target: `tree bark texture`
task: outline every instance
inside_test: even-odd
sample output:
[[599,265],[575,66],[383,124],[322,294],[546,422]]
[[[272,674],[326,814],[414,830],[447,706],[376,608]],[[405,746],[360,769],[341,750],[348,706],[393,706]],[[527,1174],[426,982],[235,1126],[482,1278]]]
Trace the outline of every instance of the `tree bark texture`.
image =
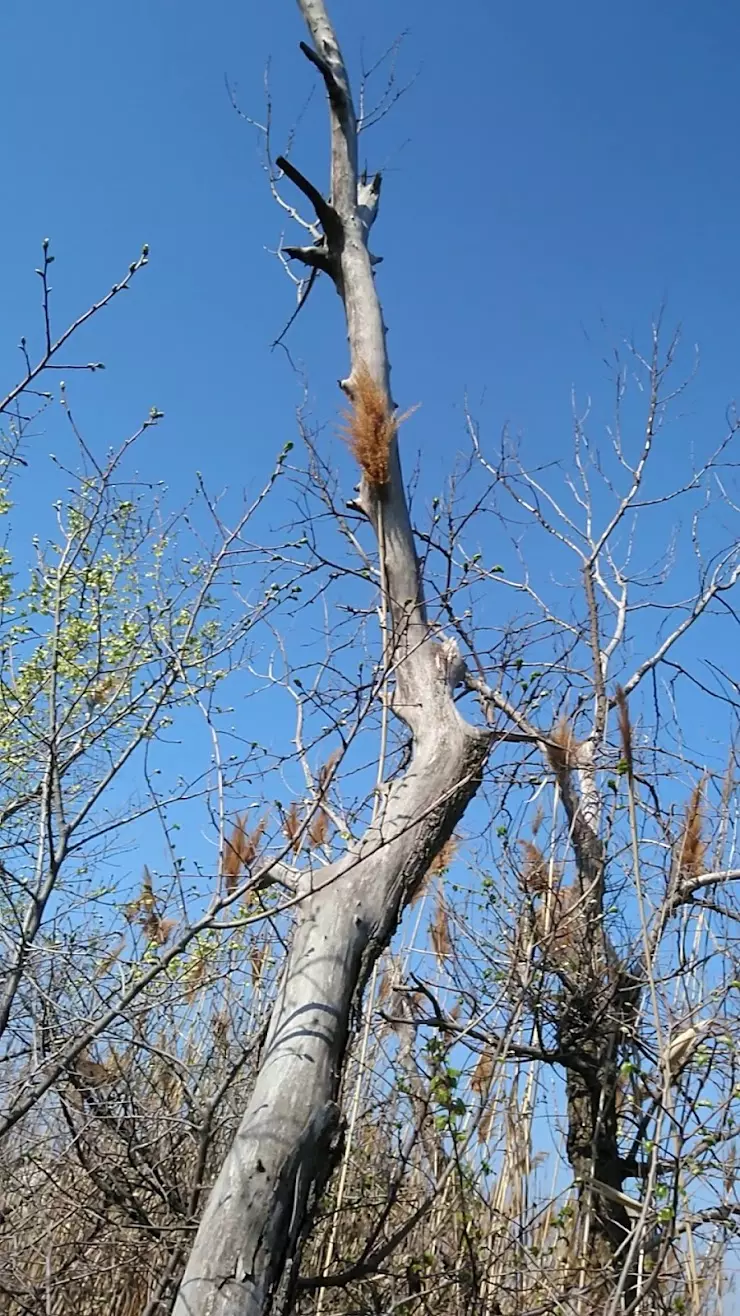
[[[579,1190],[571,1245],[575,1263],[572,1279],[575,1288],[585,1288],[583,1313],[602,1313],[610,1303],[628,1255],[632,1224],[620,1197],[635,1168],[621,1157],[617,1100],[621,1049],[634,1026],[642,987],[642,973],[620,962],[606,934],[604,923],[604,848],[599,836],[599,798],[594,782],[592,741],[579,745],[550,745],[547,754],[567,817],[576,878],[569,893],[571,904],[561,935],[554,938],[550,957],[561,982],[558,1004],[557,1044],[572,1058],[566,1069],[567,1132],[566,1151]],[[635,1294],[635,1270],[630,1266],[622,1286],[622,1305],[628,1307]]]
[[[382,808],[356,848],[314,876],[298,908],[295,927],[252,1096],[206,1206],[175,1305],[175,1316],[260,1316],[270,1310],[278,1286],[288,1278],[313,1202],[326,1184],[339,1134],[338,1091],[351,1023],[373,963],[392,936],[404,904],[455,827],[479,785],[490,747],[490,735],[469,725],[458,713],[443,650],[429,633],[419,568],[394,432],[390,445],[387,482],[380,487],[363,477],[359,503],[379,539],[390,619],[389,663],[393,671],[393,711],[411,731],[414,752],[405,775],[387,787]],[[328,201],[287,161],[284,172],[313,203],[325,236],[318,263],[334,282],[345,309],[351,368],[341,386],[352,403],[360,376],[370,376],[392,411],[385,329],[367,242],[379,201],[380,178],[367,182],[358,177],[356,118],[346,70],[323,0],[298,0],[312,43],[301,48],[325,80],[331,127],[331,195]],[[316,267],[316,247],[291,249],[294,257]]]

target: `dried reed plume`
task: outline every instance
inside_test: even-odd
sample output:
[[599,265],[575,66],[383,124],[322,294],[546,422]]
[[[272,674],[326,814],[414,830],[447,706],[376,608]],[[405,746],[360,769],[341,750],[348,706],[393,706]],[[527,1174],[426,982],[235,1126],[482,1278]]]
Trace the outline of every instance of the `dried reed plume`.
[[431,941],[437,959],[441,963],[452,954],[452,942],[447,911],[442,891],[440,889],[437,896],[435,916],[430,928]]
[[249,956],[251,969],[251,977],[253,987],[258,987],[269,958],[269,945],[265,944],[261,946],[253,946],[250,950]]
[[389,999],[395,979],[399,976],[399,965],[392,953],[388,953],[385,966],[379,981],[376,1000],[377,1005],[381,1005]]
[[682,875],[693,878],[698,877],[704,870],[708,844],[703,835],[704,780],[695,784],[687,805],[681,837],[677,848],[676,859],[677,865]]
[[329,821],[328,816],[323,808],[320,808],[314,816],[308,828],[308,837],[312,846],[317,847],[321,847],[327,843],[329,832]]
[[332,778],[336,766],[342,756],[342,748],[336,748],[329,756],[326,762],[320,767],[317,775],[318,779],[318,786],[321,793],[325,792]]
[[411,903],[415,904],[426,888],[430,879],[436,876],[442,876],[450,866],[457,850],[459,843],[459,837],[454,833],[442,845],[435,855],[426,871],[417,882],[411,894]]
[[344,413],[344,423],[341,432],[369,483],[376,488],[382,488],[388,484],[390,450],[399,425],[410,415],[414,408],[397,417],[391,410],[386,390],[373,377],[365,363],[359,362],[354,373],[352,383],[352,408]]
[[481,1052],[470,1082],[471,1090],[479,1094],[487,1093],[494,1068],[494,1058],[491,1050],[487,1049]]
[[519,844],[523,855],[523,861],[520,879],[523,890],[533,894],[545,892],[548,885],[548,864],[541,850],[534,842],[527,840],[520,840]]
[[153,911],[142,916],[140,920],[142,929],[150,942],[161,947],[167,943],[172,933],[177,926],[177,919],[160,917]]
[[223,872],[227,892],[230,896],[236,890],[241,873],[252,865],[257,855],[258,847],[266,826],[266,817],[261,819],[250,834],[246,829],[247,814],[237,816],[230,838],[224,843]]
[[453,833],[442,845],[430,864],[427,876],[443,875],[450,866],[458,848],[459,842],[459,837]]
[[292,802],[288,811],[285,815],[283,821],[283,831],[286,838],[290,843],[294,853],[298,853],[300,849],[302,825],[299,816],[296,804]]
[[144,865],[142,879],[142,886],[139,898],[139,904],[142,909],[146,911],[150,911],[154,908],[156,903],[153,891],[153,883],[150,871],[146,865]]
[[[172,932],[177,925],[177,920],[164,917],[160,902],[154,892],[152,876],[148,866],[144,865],[140,892],[137,898],[126,907],[124,912],[128,924],[138,923],[150,943],[165,946]],[[125,936],[115,950],[102,960],[94,977],[99,978],[107,971],[119,956],[125,944]]]
[[562,715],[549,732],[545,748],[551,766],[555,772],[574,767],[579,743],[576,739],[572,728],[566,717]]

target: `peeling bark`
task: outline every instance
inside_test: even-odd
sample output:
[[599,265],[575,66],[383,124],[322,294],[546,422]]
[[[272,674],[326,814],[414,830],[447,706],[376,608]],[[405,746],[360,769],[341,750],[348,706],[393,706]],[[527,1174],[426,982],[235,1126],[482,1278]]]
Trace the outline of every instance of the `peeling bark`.
[[[390,653],[394,671],[393,712],[406,723],[413,737],[413,753],[406,774],[387,790],[382,810],[356,850],[317,874],[298,909],[296,924],[253,1093],[208,1202],[175,1304],[175,1316],[260,1316],[270,1310],[274,1296],[296,1254],[314,1198],[321,1192],[331,1167],[340,1121],[336,1103],[353,1010],[358,1005],[373,963],[392,935],[405,903],[476,792],[490,748],[490,736],[464,722],[453,700],[450,675],[429,632],[420,575],[395,436],[389,454],[389,480],[380,489],[363,480],[359,503],[380,540],[390,618]],[[367,182],[358,178],[356,118],[345,67],[323,0],[298,0],[313,43],[301,48],[320,72],[326,86],[331,127],[331,196],[328,202],[292,165],[285,174],[310,199],[325,233],[320,265],[333,279],[345,309],[351,368],[342,386],[351,400],[358,370],[367,370],[392,407],[384,324],[367,243],[380,196],[380,178]],[[316,248],[310,258],[294,247],[292,255],[316,266]]]

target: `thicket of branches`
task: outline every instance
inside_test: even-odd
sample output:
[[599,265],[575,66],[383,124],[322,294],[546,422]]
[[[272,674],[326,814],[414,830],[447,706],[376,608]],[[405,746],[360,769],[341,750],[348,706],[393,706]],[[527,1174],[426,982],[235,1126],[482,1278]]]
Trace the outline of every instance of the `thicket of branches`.
[[[414,891],[400,929],[375,967],[353,1021],[341,1086],[342,1127],[277,1299],[285,1311],[353,1313],[720,1313],[740,1211],[736,1185],[738,777],[737,734],[737,418],[668,463],[672,419],[691,380],[677,341],[656,324],[645,350],[630,343],[612,361],[614,409],[607,422],[574,409],[572,450],[536,470],[508,435],[492,445],[469,414],[446,489],[412,504],[431,627],[459,706],[493,741],[481,791]],[[163,416],[155,409],[115,451],[100,454],[78,427],[60,367],[69,372],[76,329],[142,275],[147,249],[109,294],[55,338],[43,245],[41,345],[2,404],[1,513],[8,526],[0,561],[0,964],[0,1295],[12,1315],[170,1312],[210,1186],[232,1141],[254,1081],[305,878],[355,847],[409,761],[409,730],[391,711],[395,660],[379,590],[384,568],[361,506],[337,483],[332,445],[347,439],[365,467],[362,406],[374,408],[371,380],[341,435],[329,440],[301,408],[297,449],[278,453],[270,480],[237,512],[197,486],[190,506],[175,513],[137,475],[137,451]],[[50,403],[62,401],[67,431],[53,521],[25,543],[12,526],[38,458],[29,435]],[[292,733],[262,746],[249,728],[292,717]],[[264,507],[293,505],[293,525],[269,537]],[[276,191],[297,171],[272,165]]]

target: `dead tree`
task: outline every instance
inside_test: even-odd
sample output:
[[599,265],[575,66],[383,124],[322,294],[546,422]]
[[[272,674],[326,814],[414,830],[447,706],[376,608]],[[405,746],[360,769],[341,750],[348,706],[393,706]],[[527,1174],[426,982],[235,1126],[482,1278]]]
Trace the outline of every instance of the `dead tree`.
[[347,432],[363,473],[358,505],[376,535],[387,622],[384,662],[392,711],[408,727],[414,746],[405,775],[380,789],[374,819],[358,846],[299,885],[293,938],[251,1099],[207,1204],[174,1308],[178,1316],[255,1316],[270,1309],[276,1290],[293,1265],[313,1201],[326,1180],[339,1131],[338,1089],[352,1021],[373,963],[392,935],[406,900],[454,828],[479,785],[491,742],[490,734],[467,724],[456,709],[452,689],[461,676],[460,664],[431,636],[397,448],[398,419],[392,399],[385,330],[368,243],[380,196],[380,176],[367,180],[358,173],[357,121],[345,65],[323,0],[298,0],[313,43],[301,47],[325,83],[331,126],[331,187],[329,200],[288,161],[277,163],[313,207],[324,237],[320,244],[289,249],[288,256],[330,276],[345,308],[351,370],[341,385],[351,407]]

